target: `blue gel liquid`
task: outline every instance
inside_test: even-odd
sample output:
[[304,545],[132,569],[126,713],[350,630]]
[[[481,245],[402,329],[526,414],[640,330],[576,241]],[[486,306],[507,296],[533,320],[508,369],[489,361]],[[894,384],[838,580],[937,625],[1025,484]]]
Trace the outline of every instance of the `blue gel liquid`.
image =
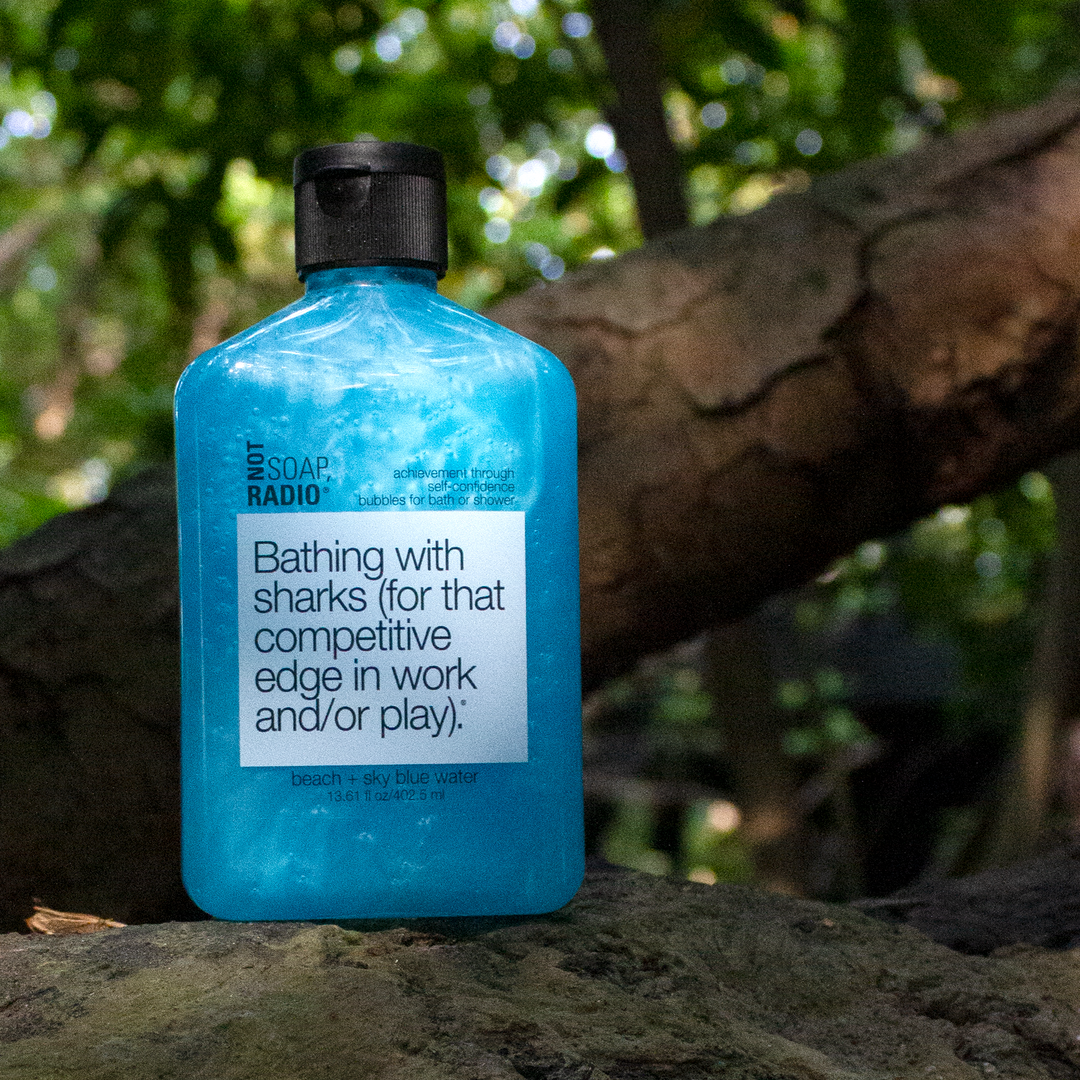
[[[176,391],[177,470],[181,552],[183,867],[185,885],[198,906],[218,917],[243,920],[527,914],[553,910],[571,899],[583,875],[575,401],[571,378],[554,355],[438,295],[433,272],[376,266],[309,273],[305,297],[191,363]],[[416,510],[524,512],[528,760],[373,764],[363,757],[319,765],[240,765],[241,677],[238,606],[251,601],[238,582],[238,514],[403,513]],[[420,470],[471,477],[473,468],[494,480],[459,491]],[[373,652],[340,658],[337,667],[350,680],[353,662],[378,664]],[[366,613],[344,619],[352,626],[371,620]],[[498,477],[512,472],[512,494]],[[373,592],[378,583],[353,575]],[[293,658],[277,654],[274,669]]]

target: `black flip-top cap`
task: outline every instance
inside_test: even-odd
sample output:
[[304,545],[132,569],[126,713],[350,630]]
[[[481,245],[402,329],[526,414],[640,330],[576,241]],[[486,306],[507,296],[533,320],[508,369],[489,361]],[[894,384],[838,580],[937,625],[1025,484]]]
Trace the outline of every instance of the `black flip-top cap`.
[[411,266],[434,270],[440,278],[445,274],[448,264],[445,177],[442,155],[434,149],[407,143],[364,141],[328,145],[304,151],[294,161],[296,264],[298,271],[354,266],[387,265]]

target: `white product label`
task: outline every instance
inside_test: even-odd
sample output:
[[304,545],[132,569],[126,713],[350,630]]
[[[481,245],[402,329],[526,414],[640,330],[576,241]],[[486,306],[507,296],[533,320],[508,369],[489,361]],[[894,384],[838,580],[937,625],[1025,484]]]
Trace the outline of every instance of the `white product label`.
[[417,512],[317,512],[237,515],[240,766],[309,766],[515,762],[528,761],[524,512],[421,511]]

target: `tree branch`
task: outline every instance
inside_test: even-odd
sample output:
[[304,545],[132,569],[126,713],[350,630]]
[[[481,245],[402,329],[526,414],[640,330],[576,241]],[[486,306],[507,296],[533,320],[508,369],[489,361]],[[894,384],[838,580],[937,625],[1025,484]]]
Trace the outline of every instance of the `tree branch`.
[[662,96],[661,59],[652,31],[651,21],[645,0],[594,0],[591,6],[596,30],[618,103],[607,111],[618,144],[626,155],[635,193],[640,229],[647,240],[686,228],[689,222],[681,165],[668,131]]
[[863,539],[890,533],[934,508],[1000,486],[1079,441],[1080,381],[1076,352],[1077,308],[1080,301],[1080,91],[1069,90],[1034,108],[899,157],[870,162],[817,182],[807,194],[780,197],[761,211],[655,242],[607,265],[594,264],[502,304],[493,316],[552,349],[575,375],[580,401],[584,668],[587,685],[624,668],[638,656],[745,613],[771,592],[807,579]]
[[0,234],[0,282],[6,282],[22,257],[31,250],[45,232],[51,223],[47,220],[35,215],[26,215]]

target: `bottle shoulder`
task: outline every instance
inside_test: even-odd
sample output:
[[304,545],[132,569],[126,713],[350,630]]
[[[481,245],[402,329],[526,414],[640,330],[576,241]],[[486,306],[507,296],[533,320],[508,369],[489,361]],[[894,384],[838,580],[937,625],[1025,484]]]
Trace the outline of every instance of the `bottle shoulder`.
[[546,349],[482,315],[428,289],[408,284],[354,285],[314,290],[226,341],[198,356],[185,371],[179,386],[216,374],[258,382],[292,370],[331,369],[405,372],[419,367],[493,372],[527,370],[542,377],[548,372],[558,380],[569,377],[560,361]]

